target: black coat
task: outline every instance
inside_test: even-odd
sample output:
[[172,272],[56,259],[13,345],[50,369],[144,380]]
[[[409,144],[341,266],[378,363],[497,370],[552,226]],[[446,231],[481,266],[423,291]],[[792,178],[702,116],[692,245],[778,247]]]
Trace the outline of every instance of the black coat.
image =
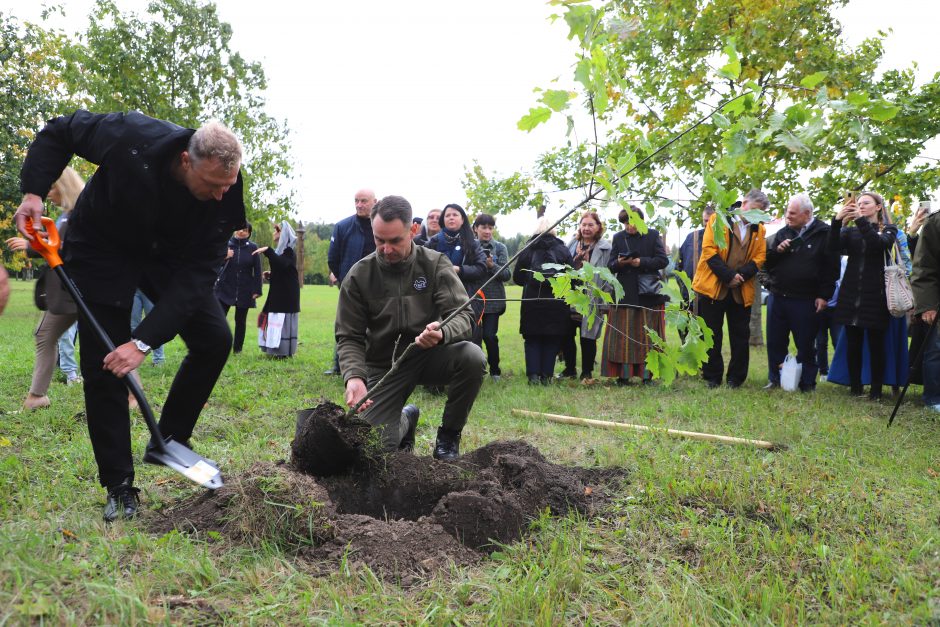
[[268,258],[271,270],[268,295],[262,310],[267,313],[296,313],[300,311],[300,288],[296,265],[296,258],[293,248],[287,247],[280,256],[272,248],[268,248],[263,254]]
[[130,310],[136,288],[140,287],[156,304],[135,331],[135,337],[154,347],[171,340],[189,319],[213,300],[212,290],[232,232],[246,224],[241,175],[220,201],[199,201],[171,177],[169,172],[195,131],[136,112],[100,114],[79,110],[73,114],[50,120],[33,141],[21,170],[21,191],[44,197],[75,154],[99,166],[79,197],[71,214],[63,254],[67,269],[87,301]]
[[[624,294],[618,304],[635,306],[652,307],[663,304],[669,298],[665,294],[649,295],[639,295],[638,278],[640,274],[658,274],[667,266],[669,261],[660,234],[654,229],[650,228],[646,234],[629,234],[624,230],[615,234],[612,241],[612,248],[608,267],[616,276],[624,290]],[[639,257],[640,265],[635,268],[629,265],[618,266],[618,255],[622,253],[632,253]]]
[[[560,336],[569,332],[572,324],[569,306],[562,300],[554,298],[551,286],[547,281],[540,282],[535,279],[531,271],[539,271],[550,275],[550,271],[541,269],[543,263],[572,264],[572,256],[563,241],[554,236],[543,234],[534,244],[520,255],[513,272],[513,282],[523,286],[523,299],[520,316],[520,332],[523,336],[554,335]],[[526,300],[543,298],[552,300]]]
[[782,253],[777,253],[777,247],[785,240],[794,240],[798,235],[798,231],[788,226],[779,230],[768,244],[767,254],[764,269],[769,277],[768,289],[773,293],[793,298],[815,299],[821,298],[827,301],[831,299],[840,268],[840,255],[829,250],[828,242],[830,229],[829,225],[815,218],[800,238],[804,243],[795,250],[791,248]]
[[225,261],[217,283],[215,289],[216,296],[223,304],[240,308],[253,308],[257,305],[253,296],[262,294],[262,275],[261,256],[252,254],[259,247],[248,239],[239,239],[233,236],[229,242],[229,249],[233,251],[233,256]]
[[849,255],[840,288],[834,318],[837,323],[865,328],[886,329],[890,319],[886,301],[884,279],[885,254],[894,245],[897,235],[897,226],[887,224],[881,232],[867,219],[859,218],[855,227],[843,228],[841,220],[833,219],[829,235],[829,248],[832,253]]

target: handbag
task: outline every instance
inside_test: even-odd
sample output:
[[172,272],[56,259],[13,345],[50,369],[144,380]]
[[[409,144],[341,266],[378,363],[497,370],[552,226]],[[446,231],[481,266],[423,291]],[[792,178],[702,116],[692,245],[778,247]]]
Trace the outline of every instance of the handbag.
[[661,273],[644,273],[637,276],[638,288],[638,295],[643,296],[660,295],[663,287]]
[[37,309],[43,311],[47,311],[48,307],[47,292],[47,267],[43,266],[39,271],[34,290],[34,303]]
[[780,384],[782,389],[786,391],[796,391],[799,387],[802,371],[802,366],[794,355],[788,354],[780,368]]
[[884,271],[885,279],[885,288],[886,302],[889,313],[894,317],[902,317],[914,308],[914,301],[912,289],[905,268],[898,263],[898,252],[895,244],[893,248],[893,254],[889,255],[887,251]]

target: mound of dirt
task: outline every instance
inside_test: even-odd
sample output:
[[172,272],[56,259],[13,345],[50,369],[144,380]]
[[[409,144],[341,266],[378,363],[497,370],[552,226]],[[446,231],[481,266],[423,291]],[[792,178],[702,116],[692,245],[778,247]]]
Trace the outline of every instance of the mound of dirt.
[[[574,511],[589,517],[606,501],[605,487],[615,487],[626,477],[623,469],[589,469],[561,466],[548,462],[537,449],[522,441],[495,441],[449,463],[405,453],[371,456],[362,452],[369,430],[343,420],[341,408],[316,409],[316,419],[300,423],[292,449],[292,464],[257,464],[241,476],[228,476],[225,488],[193,498],[151,517],[150,529],[161,534],[173,529],[198,532],[215,531],[247,544],[273,542],[294,552],[315,573],[335,572],[341,561],[368,566],[380,576],[405,582],[451,566],[473,565],[497,545],[517,541],[527,530],[530,522],[546,510],[559,517]],[[319,442],[311,445],[310,438],[332,438],[333,455],[326,463],[310,456],[324,448]],[[311,467],[329,469],[328,476],[311,476]]]

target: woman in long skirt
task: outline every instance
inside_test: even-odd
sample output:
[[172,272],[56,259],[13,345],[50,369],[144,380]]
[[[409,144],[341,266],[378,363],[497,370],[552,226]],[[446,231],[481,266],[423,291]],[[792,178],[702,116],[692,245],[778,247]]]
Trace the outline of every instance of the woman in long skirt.
[[[646,366],[646,356],[653,347],[647,328],[654,330],[661,337],[665,336],[664,304],[667,297],[661,293],[660,271],[669,263],[661,236],[655,229],[650,228],[646,234],[641,234],[630,222],[630,216],[627,210],[622,210],[618,218],[625,228],[614,236],[608,266],[616,275],[624,290],[624,294],[620,301],[609,309],[608,323],[603,346],[601,372],[603,376],[616,377],[619,384],[625,384],[632,376],[641,377],[645,383],[651,381],[652,377]],[[630,207],[641,219],[644,215],[639,208]]]
[[259,345],[263,353],[276,357],[290,357],[295,354],[297,347],[300,289],[295,256],[296,236],[294,231],[287,221],[274,226],[274,239],[277,245],[274,250],[267,246],[259,248],[251,254],[263,254],[268,258],[271,269],[269,273],[270,287],[259,321]]

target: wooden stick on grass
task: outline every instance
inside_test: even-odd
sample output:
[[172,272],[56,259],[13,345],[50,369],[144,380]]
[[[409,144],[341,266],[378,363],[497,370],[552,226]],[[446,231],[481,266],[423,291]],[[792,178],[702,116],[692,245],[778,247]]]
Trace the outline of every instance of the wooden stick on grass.
[[553,422],[582,426],[587,426],[618,430],[628,430],[658,432],[698,440],[748,445],[773,451],[786,449],[784,445],[762,440],[757,440],[712,434],[660,428],[634,424],[605,421],[517,409],[512,409],[512,413],[516,415],[534,417],[542,417]]

